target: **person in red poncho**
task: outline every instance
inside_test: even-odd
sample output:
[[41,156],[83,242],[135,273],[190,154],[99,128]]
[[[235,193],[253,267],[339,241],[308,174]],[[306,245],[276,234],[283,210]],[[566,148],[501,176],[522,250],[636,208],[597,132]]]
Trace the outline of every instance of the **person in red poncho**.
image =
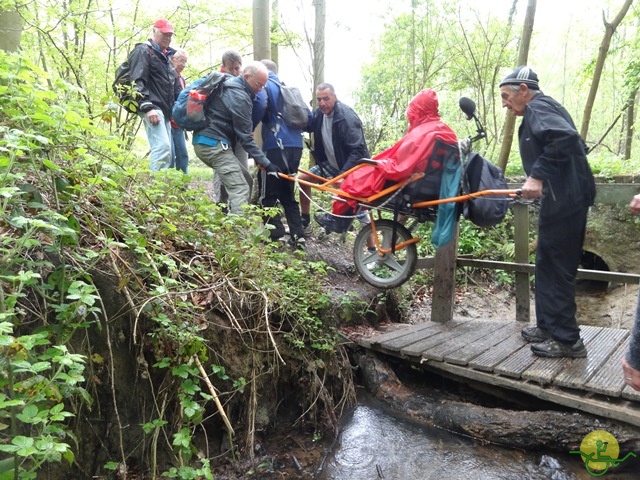
[[[386,182],[401,182],[408,179],[415,173],[424,172],[438,140],[446,144],[457,146],[457,138],[452,129],[441,120],[438,111],[438,100],[436,92],[431,89],[424,89],[411,100],[407,108],[406,113],[409,125],[407,134],[393,146],[373,157],[377,162],[376,166],[364,165],[346,177],[341,187],[343,192],[362,197],[367,197],[379,192],[384,188]],[[351,200],[345,201],[338,200],[333,202],[332,210],[333,214],[319,214],[315,216],[316,221],[328,232],[342,233],[348,229],[352,218],[342,218],[333,215],[353,215],[357,206],[356,202]]]

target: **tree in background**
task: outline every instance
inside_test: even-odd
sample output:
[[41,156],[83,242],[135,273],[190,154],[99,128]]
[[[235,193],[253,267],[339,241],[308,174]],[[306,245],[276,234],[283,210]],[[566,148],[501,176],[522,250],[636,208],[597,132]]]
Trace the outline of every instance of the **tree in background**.
[[468,125],[462,126],[457,103],[461,95],[469,96],[479,103],[479,116],[494,134],[488,136],[493,139],[498,128],[495,103],[496,76],[502,67],[510,64],[515,45],[511,25],[490,17],[483,19],[476,12],[459,9],[455,6],[443,6],[431,0],[416,0],[410,13],[400,14],[389,22],[381,36],[371,62],[363,68],[362,86],[357,95],[356,109],[363,119],[368,143],[372,152],[378,151],[393,143],[402,136],[406,127],[404,111],[410,99],[423,88],[434,88],[439,94],[441,111],[448,124],[455,126],[460,123],[460,131],[467,131]]
[[605,61],[608,55],[612,37],[626,15],[630,7],[633,0],[625,0],[618,13],[611,23],[607,22],[603,15],[603,21],[605,29],[605,33],[598,51],[593,74],[592,82],[585,105],[580,133],[583,139],[587,140],[588,131],[593,107],[603,71]]
[[107,123],[124,138],[133,139],[139,122],[128,122],[118,107],[111,88],[117,66],[124,61],[135,43],[148,39],[153,21],[163,15],[175,25],[177,33],[172,45],[189,49],[190,63],[186,70],[186,76],[198,76],[219,64],[222,52],[229,47],[243,52],[252,51],[250,9],[236,7],[224,2],[198,2],[181,1],[174,10],[150,12],[139,0],[135,0],[120,9],[113,7],[98,9],[91,1],[69,0],[62,2],[48,2],[37,0],[33,2],[17,4],[13,7],[23,21],[22,52],[42,68],[54,79],[60,78],[77,87],[77,95],[85,102],[89,118]]

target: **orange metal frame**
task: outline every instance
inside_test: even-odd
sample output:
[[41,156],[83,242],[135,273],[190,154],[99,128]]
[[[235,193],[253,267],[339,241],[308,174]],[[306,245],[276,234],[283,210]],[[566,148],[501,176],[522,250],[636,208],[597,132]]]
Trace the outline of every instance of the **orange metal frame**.
[[[336,188],[335,184],[356,170],[365,165],[373,165],[367,162],[355,166],[331,179],[327,179],[302,169],[297,170],[317,181],[315,182],[303,180],[291,175],[280,173],[280,177],[292,181],[296,181],[300,184],[308,186],[321,191],[329,193],[341,199],[355,201],[368,209],[373,231],[375,231],[375,218],[371,212],[377,208],[373,203],[424,177],[424,173],[413,174],[409,179],[384,189],[377,193],[368,197],[362,197],[353,195]],[[427,208],[447,203],[458,203],[485,196],[496,195],[508,196],[512,198],[516,197],[520,194],[520,190],[512,189],[503,189],[501,190],[485,190],[447,198],[416,202],[409,205],[413,209]],[[389,249],[383,249],[379,243],[378,235],[374,235],[376,246],[380,255],[399,250],[409,245],[420,241],[421,237],[414,237],[407,241],[398,244]]]

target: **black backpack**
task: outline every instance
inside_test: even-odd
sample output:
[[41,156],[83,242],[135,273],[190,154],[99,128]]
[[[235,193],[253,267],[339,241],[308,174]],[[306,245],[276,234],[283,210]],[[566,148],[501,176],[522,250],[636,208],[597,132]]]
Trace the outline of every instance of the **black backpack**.
[[[115,79],[112,85],[112,90],[118,99],[121,106],[127,111],[131,113],[137,113],[138,111],[140,94],[135,89],[130,76],[130,70],[129,59],[132,53],[130,53],[127,59],[121,65],[117,67],[115,74]],[[141,44],[148,45],[148,52],[150,56],[153,55],[151,43],[146,41]]]
[[[463,193],[474,193],[479,191],[505,189],[509,188],[500,168],[496,166],[478,154],[472,152],[464,168],[463,177]],[[503,195],[476,197],[463,203],[463,212],[464,218],[481,227],[491,227],[496,225],[504,219],[510,202],[509,198]]]
[[300,129],[304,129],[307,125],[309,121],[310,109],[306,102],[305,102],[299,89],[295,87],[290,87],[276,81],[272,80],[280,88],[280,105],[278,105],[278,114],[287,126]]

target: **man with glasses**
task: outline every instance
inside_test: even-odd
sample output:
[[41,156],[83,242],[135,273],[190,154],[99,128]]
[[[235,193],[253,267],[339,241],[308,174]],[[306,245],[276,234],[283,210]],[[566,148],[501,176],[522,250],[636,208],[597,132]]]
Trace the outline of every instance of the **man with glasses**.
[[270,162],[254,140],[252,115],[254,99],[266,84],[268,77],[267,69],[262,63],[254,61],[246,65],[242,75],[228,80],[223,85],[222,93],[213,97],[205,112],[208,120],[208,126],[194,134],[193,141],[195,154],[216,172],[228,195],[229,213],[241,214],[243,205],[249,202],[251,190],[244,168],[234,153],[234,148],[238,143],[268,174],[277,175],[280,170]]
[[[242,72],[242,56],[237,50],[226,50],[222,56],[220,71],[234,77],[240,76]],[[247,152],[243,149],[242,145],[238,143],[234,148],[234,152],[243,167],[243,172],[251,190],[253,185],[253,178],[249,169],[248,156]],[[221,203],[228,203],[228,196],[226,190],[222,184],[220,177],[214,169],[213,180],[213,193],[215,201]],[[258,96],[255,101],[259,101]]]
[[174,33],[174,26],[165,19],[160,19],[153,23],[152,37],[146,42],[137,44],[129,56],[130,75],[136,92],[139,96],[138,114],[143,121],[150,146],[150,167],[152,171],[156,171],[167,168],[171,165],[172,155],[171,125],[170,123],[172,107],[180,91],[180,85],[175,68],[169,58],[176,51],[169,47]]

